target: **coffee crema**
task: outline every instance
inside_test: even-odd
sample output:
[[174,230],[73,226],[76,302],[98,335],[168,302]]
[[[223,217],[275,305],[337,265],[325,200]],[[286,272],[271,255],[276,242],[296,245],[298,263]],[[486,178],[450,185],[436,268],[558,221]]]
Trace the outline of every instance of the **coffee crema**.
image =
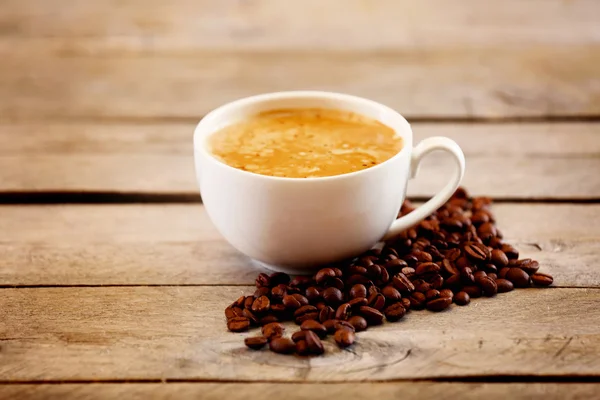
[[377,121],[355,113],[337,110],[308,108],[306,109],[283,109],[264,112],[224,128],[214,133],[209,139],[209,148],[213,155],[226,164],[239,169],[259,174],[279,177],[306,178],[331,176],[355,172],[380,164],[397,154],[402,148],[402,140],[393,129]]

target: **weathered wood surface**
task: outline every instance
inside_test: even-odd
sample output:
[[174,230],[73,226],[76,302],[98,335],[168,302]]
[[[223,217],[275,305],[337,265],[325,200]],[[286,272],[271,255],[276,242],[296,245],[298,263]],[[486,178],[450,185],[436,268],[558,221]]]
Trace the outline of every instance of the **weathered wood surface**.
[[[91,123],[38,123],[0,124],[0,189],[6,191],[82,191],[198,194],[193,163],[192,133],[195,126],[191,123],[126,124],[122,123],[97,124]],[[600,198],[600,175],[596,173],[600,168],[600,123],[522,124],[428,124],[414,123],[415,143],[426,137],[444,135],[455,139],[463,148],[467,158],[467,170],[464,183],[472,192],[502,198],[548,198],[579,199]],[[409,196],[429,197],[442,187],[448,177],[451,161],[445,156],[434,155],[424,160],[419,176],[409,184]]]
[[267,351],[254,352],[245,348],[242,339],[247,334],[233,334],[226,331],[223,309],[240,294],[252,292],[253,287],[139,287],[3,289],[0,299],[0,319],[5,323],[2,331],[0,381],[30,380],[192,379],[211,380],[261,381],[268,377],[269,381],[342,381],[511,375],[542,376],[600,376],[600,327],[597,322],[600,318],[600,289],[528,289],[501,295],[496,299],[477,299],[467,307],[453,307],[444,313],[412,312],[399,323],[383,325],[360,334],[358,341],[350,350],[340,351],[331,342],[326,343],[327,356],[309,359],[277,355]]
[[386,102],[408,116],[469,118],[473,117],[562,116],[592,115],[600,113],[597,67],[600,62],[600,29],[594,17],[600,9],[594,0],[510,1],[489,5],[470,0],[463,0],[450,5],[440,0],[421,2],[387,0],[376,2],[334,0],[325,3],[317,0],[277,4],[264,0],[247,2],[229,1],[218,2],[181,0],[174,2],[107,1],[103,2],[28,1],[12,0],[3,2],[0,19],[0,114],[5,118],[114,117],[198,117],[224,102],[250,94],[294,88],[312,88],[348,92]]
[[369,398],[386,399],[409,399],[413,398],[421,400],[470,399],[504,400],[508,398],[518,400],[546,400],[551,399],[572,400],[591,399],[600,392],[600,384],[592,383],[452,383],[424,382],[362,383],[355,382],[350,385],[343,383],[333,384],[283,383],[178,383],[76,384],[28,384],[0,385],[0,398],[17,398],[23,400],[61,400],[66,398],[87,399],[127,399],[132,400],[196,398],[220,400],[226,398],[232,400],[254,398],[284,398],[290,400],[302,399],[327,400],[338,398],[353,400]]
[[[223,240],[211,223],[202,205],[83,205],[61,206],[0,206],[0,285],[8,286],[33,285],[188,285],[252,284],[260,269]],[[555,276],[555,286],[600,287],[600,271],[596,268],[600,251],[600,225],[591,222],[600,214],[600,205],[496,204],[494,210],[500,227],[508,241],[516,245],[521,251],[521,256],[534,258],[542,262],[543,270]]]

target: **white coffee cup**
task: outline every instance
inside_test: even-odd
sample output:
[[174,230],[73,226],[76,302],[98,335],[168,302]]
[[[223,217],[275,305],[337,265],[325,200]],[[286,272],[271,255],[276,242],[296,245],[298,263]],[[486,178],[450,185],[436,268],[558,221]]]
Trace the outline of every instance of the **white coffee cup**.
[[[204,205],[209,217],[223,237],[233,246],[241,252],[271,269],[297,274],[310,272],[320,265],[348,258],[367,250],[383,239],[391,237],[418,223],[439,208],[453,193],[461,182],[465,167],[464,154],[453,140],[443,137],[427,138],[414,147],[411,126],[400,114],[388,107],[370,100],[344,94],[315,91],[292,91],[258,95],[231,102],[212,111],[199,122],[194,133],[195,168]],[[321,108],[351,111],[377,120],[394,129],[403,140],[403,149],[389,160],[370,168],[342,175],[314,178],[286,178],[261,175],[234,168],[220,161],[210,153],[207,142],[209,136],[224,127],[264,111],[281,108]],[[451,154],[457,165],[448,184],[431,199],[406,216],[396,218],[405,197],[408,180],[415,176],[421,159],[433,150],[443,150]]]

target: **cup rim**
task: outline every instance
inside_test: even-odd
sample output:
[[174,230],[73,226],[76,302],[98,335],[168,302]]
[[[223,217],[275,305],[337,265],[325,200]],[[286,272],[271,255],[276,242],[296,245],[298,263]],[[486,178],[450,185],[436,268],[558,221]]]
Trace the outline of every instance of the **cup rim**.
[[[261,179],[278,181],[295,182],[313,182],[349,178],[384,168],[402,156],[412,148],[412,128],[404,116],[390,107],[378,102],[358,96],[335,92],[306,90],[298,91],[285,91],[265,93],[245,97],[222,105],[212,110],[199,121],[194,130],[193,140],[195,153],[200,153],[208,160],[235,173]],[[410,136],[410,143],[404,144],[400,151],[393,156],[383,162],[371,167],[357,171],[335,175],[319,177],[284,177],[265,175],[232,167],[215,157],[206,147],[207,138],[216,131],[205,134],[202,130],[203,126],[218,118],[223,114],[227,113],[231,108],[242,107],[257,102],[269,100],[284,100],[296,97],[314,97],[360,103],[367,106],[379,108],[388,113],[394,114],[406,128]]]

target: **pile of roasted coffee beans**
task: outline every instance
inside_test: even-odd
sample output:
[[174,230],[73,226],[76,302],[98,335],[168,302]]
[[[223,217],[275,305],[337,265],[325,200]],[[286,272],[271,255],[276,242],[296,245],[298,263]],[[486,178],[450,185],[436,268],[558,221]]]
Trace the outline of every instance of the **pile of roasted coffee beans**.
[[[228,330],[235,332],[245,331],[254,326],[261,326],[261,336],[245,338],[247,348],[258,350],[268,345],[272,351],[283,354],[318,355],[325,353],[322,340],[330,334],[340,348],[352,346],[356,339],[355,333],[376,325],[400,320],[410,310],[444,311],[453,303],[462,306],[469,304],[471,298],[483,296],[490,297],[519,288],[533,286],[549,286],[554,281],[550,275],[538,272],[539,262],[529,259],[518,259],[519,253],[513,246],[502,241],[502,235],[495,225],[495,219],[490,211],[491,199],[483,197],[470,198],[464,189],[459,189],[447,203],[424,221],[384,244],[381,249],[372,249],[357,258],[325,267],[312,276],[298,276],[293,279],[285,273],[261,274],[256,278],[256,290],[253,295],[240,297],[225,310]],[[301,327],[288,338],[284,336],[284,321],[293,321]],[[407,200],[402,207],[400,215],[405,215],[413,209]]]

